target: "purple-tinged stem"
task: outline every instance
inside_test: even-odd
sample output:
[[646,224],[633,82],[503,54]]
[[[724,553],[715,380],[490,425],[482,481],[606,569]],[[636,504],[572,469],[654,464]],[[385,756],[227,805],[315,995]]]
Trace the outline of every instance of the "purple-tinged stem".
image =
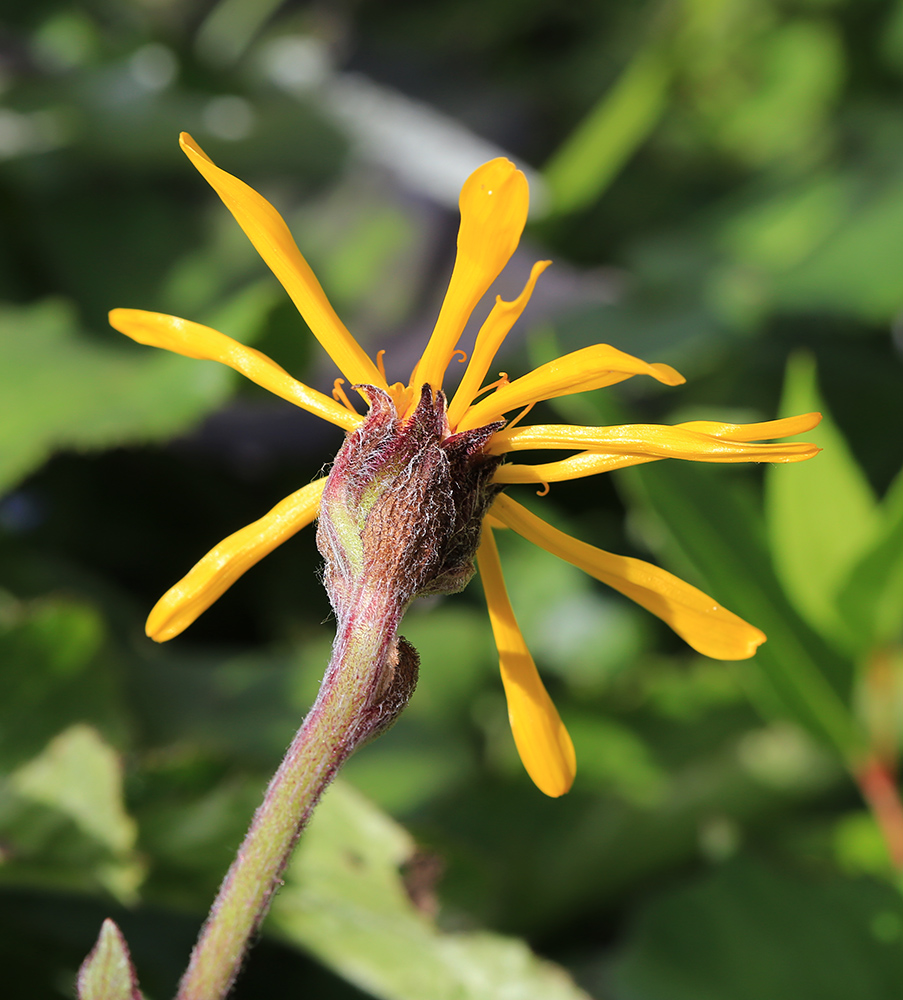
[[339,627],[330,663],[317,699],[294,739],[273,779],[218,893],[180,984],[176,1000],[223,1000],[238,973],[249,942],[266,913],[296,843],[322,793],[356,746],[390,725],[409,697],[416,677],[416,653],[401,640],[396,640],[396,630],[402,611],[393,595],[361,590]]

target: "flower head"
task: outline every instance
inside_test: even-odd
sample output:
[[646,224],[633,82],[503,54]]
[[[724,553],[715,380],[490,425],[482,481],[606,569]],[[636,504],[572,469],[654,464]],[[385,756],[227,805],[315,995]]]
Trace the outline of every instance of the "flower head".
[[[481,329],[459,385],[447,401],[443,381],[470,313],[511,258],[527,222],[528,190],[525,176],[503,157],[478,167],[462,187],[456,262],[436,326],[407,383],[388,384],[381,362],[374,363],[340,321],[280,215],[260,194],[215,165],[186,133],[181,148],[223,201],[288,293],[343,376],[366,398],[372,411],[365,419],[338,392],[333,399],[297,381],[269,358],[208,327],[169,315],[126,309],[113,309],[109,321],[119,331],[144,344],[229,365],[259,385],[349,432],[333,473],[299,489],[258,520],[223,540],[162,597],[148,617],[147,634],[161,642],[181,633],[245,571],[322,513],[320,533],[334,605],[364,551],[385,552],[384,535],[390,528],[412,536],[403,540],[404,556],[381,557],[379,573],[400,560],[403,571],[414,558],[421,574],[400,605],[420,593],[459,589],[470,575],[475,551],[496,643],[514,740],[529,775],[544,793],[558,797],[570,788],[576,768],[573,744],[543,685],[519,629],[507,595],[493,532],[507,527],[605,583],[657,615],[699,653],[726,660],[749,658],[766,636],[703,593],[653,564],[603,551],[560,532],[502,492],[509,484],[548,484],[666,458],[716,462],[797,462],[814,456],[818,448],[808,443],[762,443],[807,431],[818,423],[818,413],[748,425],[698,421],[671,426],[518,425],[527,410],[539,401],[608,386],[640,374],[674,387],[685,379],[667,364],[649,364],[608,345],[587,346],[518,377],[484,385],[500,346],[525,307],[548,261],[537,262],[521,294],[511,303],[498,298]],[[436,495],[434,459],[438,448],[447,467],[440,482],[459,484],[452,506],[428,516],[425,508],[408,502],[403,525],[393,476],[412,477],[410,455],[421,455],[423,433],[431,450],[417,482],[422,496]],[[504,457],[520,450],[570,452],[566,457],[541,464],[508,463]],[[379,487],[339,478],[354,460],[356,472],[378,469]],[[442,523],[441,536],[421,533],[427,521]],[[389,498],[368,521],[377,496]]]

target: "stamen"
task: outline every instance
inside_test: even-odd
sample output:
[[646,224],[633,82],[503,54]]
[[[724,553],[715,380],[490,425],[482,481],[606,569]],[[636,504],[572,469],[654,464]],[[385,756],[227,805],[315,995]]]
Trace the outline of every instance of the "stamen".
[[509,430],[525,417],[535,405],[535,402],[529,404],[514,418],[507,423],[505,430]]
[[499,372],[500,378],[496,381],[480,389],[475,395],[475,399],[481,395],[497,388],[510,384],[510,380],[507,372]]
[[456,349],[452,355],[452,359],[459,356],[459,362],[464,364],[467,360],[468,356],[464,351],[460,349]]
[[376,361],[377,368],[385,381],[387,382],[386,373],[384,365],[384,356],[386,352],[384,349],[377,352]]
[[332,395],[335,400],[343,405],[352,412],[357,414],[358,412],[350,401],[347,395],[342,387],[345,381],[343,378],[335,378]]

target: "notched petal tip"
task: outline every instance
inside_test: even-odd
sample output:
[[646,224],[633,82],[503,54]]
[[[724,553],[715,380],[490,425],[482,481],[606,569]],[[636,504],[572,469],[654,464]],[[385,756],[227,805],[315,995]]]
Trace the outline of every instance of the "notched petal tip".
[[143,310],[119,307],[108,311],[108,322],[112,328],[139,342],[145,342],[139,339],[141,330],[145,324],[146,317],[157,315]]
[[510,725],[517,750],[525,769],[536,786],[549,797],[560,797],[571,789],[576,773],[576,755],[571,738],[540,678],[534,662],[525,645],[514,649],[503,641],[499,646],[500,667],[506,698]]
[[507,198],[520,200],[522,205],[529,199],[529,187],[525,175],[511,161],[504,157],[497,157],[477,167],[464,183],[459,198],[459,206],[463,212],[475,209],[479,210],[481,205],[486,205],[491,198],[504,194]]
[[661,363],[653,363],[649,367],[653,370],[649,373],[659,381],[670,386],[678,386],[686,383],[686,378],[675,369],[667,364]]
[[791,418],[787,418],[789,422],[793,422],[796,429],[790,430],[784,436],[791,436],[798,433],[808,432],[813,429],[821,423],[823,416],[821,412],[815,411],[804,414]]
[[476,169],[463,185],[459,200],[459,206],[462,220],[458,238],[459,254],[470,256],[488,272],[498,273],[516,249],[526,223],[529,206],[529,187],[525,175],[505,158],[497,158]]
[[316,518],[326,478],[322,478],[304,487],[287,497],[260,519],[232,534],[208,553],[175,585],[157,602],[147,619],[146,634],[156,642],[164,642],[180,634],[217,600],[241,576],[264,557]]
[[477,557],[492,628],[499,654],[499,665],[507,702],[509,719],[515,744],[522,762],[531,779],[542,792],[551,797],[558,797],[566,793],[572,786],[576,772],[576,756],[571,738],[543,684],[521,633],[509,601],[492,532],[487,529],[483,535]]
[[291,298],[313,333],[349,381],[384,385],[384,381],[378,370],[338,317],[310,267],[298,248],[285,221],[272,204],[247,184],[216,165],[186,132],[180,135],[180,145],[194,166],[216,192]]
[[211,328],[175,316],[132,309],[115,309],[108,314],[112,327],[140,344],[165,349],[193,359],[217,361],[230,367],[274,394],[346,430],[351,430],[358,426],[363,418],[334,400],[294,379],[270,358]]
[[210,158],[188,132],[181,132],[179,136],[179,141],[181,149],[190,157],[190,153],[194,153],[200,156],[208,162],[213,162]]
[[490,511],[519,534],[618,591],[663,620],[695,650],[714,659],[739,660],[750,658],[766,638],[762,632],[716,602],[706,594],[659,567],[634,558],[615,555],[573,538],[551,526],[502,493],[496,499]]
[[511,382],[503,384],[471,407],[460,421],[459,428],[463,430],[491,422],[507,412],[536,402],[610,386],[635,375],[647,375],[666,385],[679,385],[685,381],[684,377],[669,365],[660,363],[650,364],[607,344],[596,344],[572,352],[544,364]]
[[163,643],[179,635],[198,617],[200,613],[180,616],[179,611],[181,604],[178,595],[174,596],[171,590],[159,600],[150,613],[145,624],[145,633],[147,637],[158,643]]
[[427,345],[411,376],[409,384],[416,387],[424,383],[440,388],[461,334],[474,308],[513,255],[526,223],[529,204],[529,188],[525,175],[505,158],[497,158],[476,169],[464,183],[459,200],[461,219],[458,235],[455,265],[437,322]]

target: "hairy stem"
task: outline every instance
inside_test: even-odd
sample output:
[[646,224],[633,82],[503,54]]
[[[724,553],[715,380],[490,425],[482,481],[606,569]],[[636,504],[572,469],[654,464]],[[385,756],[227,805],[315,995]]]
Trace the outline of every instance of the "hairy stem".
[[239,970],[249,942],[266,913],[294,847],[322,793],[356,747],[391,724],[409,697],[416,679],[416,653],[402,640],[396,640],[396,629],[403,610],[391,595],[360,589],[338,627],[332,658],[316,701],[296,735],[271,783],[220,889],[180,984],[176,1000],[222,1000],[227,994]]

